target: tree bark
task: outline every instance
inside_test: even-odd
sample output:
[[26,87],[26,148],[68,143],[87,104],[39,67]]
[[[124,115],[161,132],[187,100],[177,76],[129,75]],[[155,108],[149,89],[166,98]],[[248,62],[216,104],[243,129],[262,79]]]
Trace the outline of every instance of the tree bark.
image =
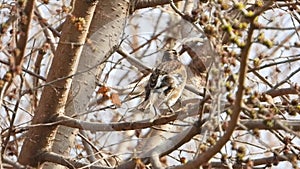
[[[105,54],[114,46],[118,44],[123,31],[127,14],[128,5],[128,1],[111,0],[113,1],[103,1],[97,5],[95,13],[90,27],[88,36],[92,42],[92,46],[97,48],[95,53],[91,48],[91,46],[85,45],[78,66],[77,72],[84,72],[74,76],[66,107],[65,114],[69,116],[86,111],[91,97],[95,89],[96,75],[101,73],[104,66],[104,64],[96,66],[94,65],[101,63],[104,59]],[[74,137],[78,130],[60,125],[52,147],[53,152],[67,156],[69,155],[70,148],[74,146]],[[43,168],[55,169],[64,168],[60,165],[49,163]],[[90,68],[95,67],[94,70]]]
[[[89,3],[85,1],[75,1],[73,16],[68,16],[62,30],[62,35],[58,46],[54,56],[53,60],[47,79],[48,85],[45,86],[42,93],[41,99],[32,121],[32,124],[41,124],[51,122],[52,118],[60,114],[64,113],[64,108],[66,104],[67,98],[71,85],[72,80],[71,77],[76,71],[81,52],[82,52],[83,45],[86,39],[90,23],[92,19],[96,5],[93,3]],[[30,128],[26,136],[20,155],[19,162],[24,165],[29,165],[33,167],[39,166],[44,162],[39,158],[42,153],[50,150],[58,127],[54,125],[52,126],[39,126]],[[82,26],[82,31],[79,27]]]

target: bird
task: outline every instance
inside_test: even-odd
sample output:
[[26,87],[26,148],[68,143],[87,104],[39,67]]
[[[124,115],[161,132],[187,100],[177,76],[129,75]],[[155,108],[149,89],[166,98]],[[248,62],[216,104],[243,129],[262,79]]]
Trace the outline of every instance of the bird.
[[159,114],[159,108],[168,108],[171,112],[175,112],[171,107],[176,103],[182,94],[184,88],[187,80],[187,72],[184,64],[181,63],[178,59],[178,55],[176,50],[166,50],[163,55],[161,63],[156,66],[153,70],[145,87],[145,96],[144,100],[138,107],[139,110],[145,110],[152,107],[154,110],[155,115]]

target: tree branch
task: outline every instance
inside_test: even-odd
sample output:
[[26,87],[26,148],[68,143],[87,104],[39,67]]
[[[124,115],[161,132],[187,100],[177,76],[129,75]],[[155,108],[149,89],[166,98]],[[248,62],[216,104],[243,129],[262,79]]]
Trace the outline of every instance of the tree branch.
[[91,169],[114,169],[111,167],[106,167],[102,166],[92,165],[88,163],[86,163],[80,162],[76,160],[72,160],[71,158],[68,158],[64,156],[55,153],[49,152],[45,152],[40,155],[40,159],[44,162],[50,162],[58,164],[65,166],[69,168],[83,168],[87,167]]
[[[160,5],[164,5],[169,4],[169,0],[137,0],[137,2],[134,9],[136,10],[139,9],[153,7]],[[184,0],[174,0],[174,2],[177,2],[182,1]]]

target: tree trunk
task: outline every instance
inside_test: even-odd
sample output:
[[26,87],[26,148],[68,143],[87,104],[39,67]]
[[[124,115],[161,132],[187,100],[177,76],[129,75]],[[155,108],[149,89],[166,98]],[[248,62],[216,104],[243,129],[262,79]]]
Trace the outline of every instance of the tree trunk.
[[[67,101],[67,97],[70,89],[72,80],[70,77],[76,72],[83,45],[86,39],[89,27],[96,5],[93,3],[88,3],[85,1],[75,1],[74,8],[73,17],[68,16],[63,27],[62,34],[59,44],[55,53],[51,67],[47,79],[47,83],[50,83],[44,87],[39,105],[38,106],[32,121],[32,124],[41,124],[51,122],[52,118],[60,114],[64,113],[64,109]],[[19,162],[24,165],[28,165],[36,167],[43,163],[42,159],[39,158],[42,153],[50,150],[57,130],[57,126],[38,126],[30,128],[26,136],[20,155]],[[84,28],[81,30],[81,26]],[[83,17],[84,21],[81,20]]]
[[[128,2],[116,0],[111,1],[103,1],[97,5],[95,14],[92,21],[90,28],[88,37],[92,40],[92,46],[97,48],[96,53],[93,52],[90,46],[86,45],[83,49],[82,55],[80,59],[78,67],[77,72],[81,72],[85,72],[75,76],[74,76],[72,84],[72,92],[70,92],[68,102],[67,100],[66,110],[65,114],[69,116],[86,111],[89,102],[95,89],[96,75],[102,71],[104,64],[97,66],[98,72],[94,68],[86,72],[85,71],[96,65],[100,63],[105,59],[104,56],[111,48],[113,46],[117,45],[123,32],[126,16],[127,16]],[[56,153],[68,156],[71,147],[74,147],[74,141],[77,130],[67,127],[59,126],[59,128],[53,144],[52,151]],[[48,163],[44,168],[54,169],[65,168],[56,164]]]

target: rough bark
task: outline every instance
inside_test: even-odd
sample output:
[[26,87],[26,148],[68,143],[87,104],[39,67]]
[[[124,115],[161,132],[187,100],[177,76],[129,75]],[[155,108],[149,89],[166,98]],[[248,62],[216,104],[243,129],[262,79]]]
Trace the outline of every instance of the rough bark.
[[[76,1],[75,3],[73,15],[76,19],[83,18],[85,22],[74,22],[74,18],[68,16],[64,25],[61,38],[53,59],[53,61],[47,78],[47,82],[50,85],[45,86],[42,93],[41,99],[32,121],[32,124],[40,124],[50,122],[52,118],[64,112],[64,108],[66,104],[67,98],[71,85],[72,80],[71,77],[75,73],[83,46],[86,39],[89,27],[96,5],[93,3],[88,3],[85,1]],[[29,165],[35,167],[39,166],[43,162],[39,155],[44,152],[50,150],[57,130],[57,126],[40,126],[31,128],[30,128],[26,136],[20,155],[19,162],[24,165]],[[78,24],[82,24],[83,30],[78,29]]]
[[[126,19],[128,6],[128,2],[125,0],[121,1],[117,0],[112,1],[103,1],[97,5],[95,14],[91,24],[88,36],[92,42],[91,46],[85,44],[79,63],[77,71],[80,74],[74,76],[71,89],[67,103],[65,114],[69,116],[86,111],[88,103],[95,89],[96,76],[97,70],[102,71],[104,64],[94,67],[105,59],[104,56],[111,48],[113,46],[117,45],[123,32],[124,26]],[[77,133],[77,129],[75,129],[63,126],[59,126],[59,128],[53,144],[52,151],[56,153],[68,156],[70,149],[74,144],[75,134]],[[59,165],[49,163],[44,168],[54,169],[65,168]],[[95,47],[96,51],[92,51],[91,47]]]

